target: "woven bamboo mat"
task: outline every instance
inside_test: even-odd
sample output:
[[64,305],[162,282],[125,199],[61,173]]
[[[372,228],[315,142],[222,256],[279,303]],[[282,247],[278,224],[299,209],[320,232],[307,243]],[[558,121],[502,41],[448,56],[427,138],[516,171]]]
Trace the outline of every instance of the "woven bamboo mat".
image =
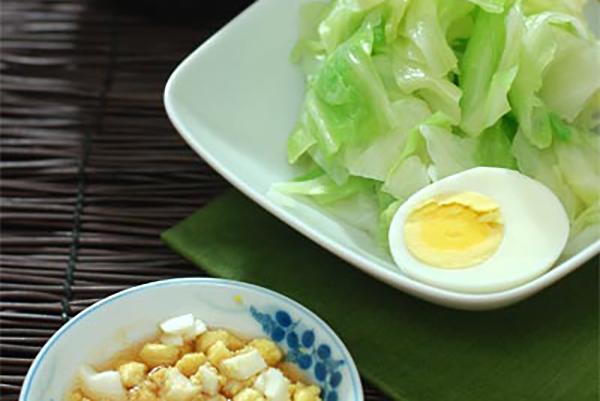
[[[162,104],[162,93],[167,77],[180,60],[220,27],[232,15],[204,16],[192,26],[160,23],[117,6],[89,0],[3,0],[1,7],[2,44],[1,165],[2,243],[0,309],[0,395],[2,400],[16,400],[26,373],[34,357],[50,336],[70,318],[99,299],[131,286],[162,279],[204,274],[166,248],[159,238],[160,233],[227,189],[229,185],[197,157],[177,135],[166,118]],[[384,400],[377,391],[366,386],[367,400]]]

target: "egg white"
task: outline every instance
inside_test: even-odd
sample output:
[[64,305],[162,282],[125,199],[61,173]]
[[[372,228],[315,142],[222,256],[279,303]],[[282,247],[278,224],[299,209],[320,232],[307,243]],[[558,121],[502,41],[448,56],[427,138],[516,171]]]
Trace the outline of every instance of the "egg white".
[[[569,220],[562,204],[552,191],[542,184],[516,171],[499,168],[477,167],[440,180],[422,189],[409,198],[398,210],[391,223],[389,234],[389,244],[393,259],[403,273],[416,280],[441,288],[457,292],[472,293],[487,293],[504,291],[528,282],[549,270],[561,254],[569,235]],[[438,194],[464,191],[477,192],[490,198],[499,205],[504,223],[504,236],[500,247],[491,257],[481,264],[461,269],[446,269],[429,266],[416,259],[406,247],[404,239],[404,227],[408,214],[422,202]]]

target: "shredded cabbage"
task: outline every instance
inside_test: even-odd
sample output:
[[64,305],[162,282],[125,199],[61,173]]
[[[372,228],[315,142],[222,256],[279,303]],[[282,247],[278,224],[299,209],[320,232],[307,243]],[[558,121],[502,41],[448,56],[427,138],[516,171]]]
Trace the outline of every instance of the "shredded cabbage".
[[571,220],[571,235],[562,259],[574,254],[600,238],[600,102],[600,45],[582,17],[586,0],[336,0],[329,3],[318,2],[305,5],[301,13],[300,38],[291,57],[306,73],[307,91],[299,119],[288,141],[288,161],[307,168],[307,173],[292,182],[275,184],[274,188],[279,194],[307,197],[334,214],[376,235],[384,247],[390,222],[396,210],[415,192],[437,180],[477,166],[492,166],[518,170],[548,186],[562,202]]

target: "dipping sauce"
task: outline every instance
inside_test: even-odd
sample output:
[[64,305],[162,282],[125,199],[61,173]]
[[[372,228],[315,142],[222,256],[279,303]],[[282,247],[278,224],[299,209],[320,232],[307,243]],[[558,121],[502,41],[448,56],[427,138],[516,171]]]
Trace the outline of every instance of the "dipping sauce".
[[244,340],[227,330],[208,327],[199,319],[189,314],[169,319],[160,324],[160,334],[149,341],[135,345],[117,354],[106,364],[95,369],[86,365],[81,368],[73,390],[67,395],[66,401],[225,401],[320,401],[321,388],[308,384],[284,361],[284,354],[277,344],[266,338]]

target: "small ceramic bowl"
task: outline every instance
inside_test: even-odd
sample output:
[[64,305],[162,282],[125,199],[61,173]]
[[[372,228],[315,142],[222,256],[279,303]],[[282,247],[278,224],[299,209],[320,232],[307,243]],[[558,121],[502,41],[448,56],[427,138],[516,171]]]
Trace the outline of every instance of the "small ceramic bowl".
[[168,318],[184,314],[191,313],[205,321],[208,325],[225,328],[247,338],[269,337],[278,343],[285,351],[287,360],[298,367],[312,383],[319,385],[323,390],[322,396],[325,401],[363,401],[363,393],[358,372],[350,354],[342,342],[329,326],[313,313],[293,300],[272,291],[253,285],[225,280],[202,278],[187,278],[161,281],[132,288],[109,297],[84,310],[56,333],[42,349],[34,361],[25,379],[19,401],[62,401],[73,384],[78,368],[85,363],[96,364],[104,362],[117,352],[145,339],[157,333],[157,325]]

